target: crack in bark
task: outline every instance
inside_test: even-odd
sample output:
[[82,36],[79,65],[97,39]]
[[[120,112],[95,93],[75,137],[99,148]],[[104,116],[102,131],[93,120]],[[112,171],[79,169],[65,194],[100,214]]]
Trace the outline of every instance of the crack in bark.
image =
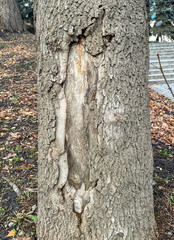
[[[83,234],[82,229],[81,231],[81,226],[83,221],[82,219],[82,215],[86,206],[90,203],[90,196],[89,198],[90,193],[89,195],[90,191],[91,191],[95,188],[97,187],[97,182],[98,184],[99,179],[98,179],[92,183],[90,189],[89,189],[83,193],[82,193],[83,195],[78,197],[82,198],[81,199],[82,209],[81,207],[81,212],[77,212],[74,206],[73,211],[75,213],[78,220],[78,224],[77,226],[79,230],[80,236],[84,235]],[[77,190],[75,194],[79,191]],[[75,201],[76,196],[74,199]],[[87,199],[88,197],[89,199]],[[85,196],[86,195],[88,196]]]
[[110,42],[112,41],[115,36],[115,34],[110,34],[106,35],[102,37],[103,39],[104,44],[106,47],[107,48],[108,47]]
[[75,212],[78,222],[77,227],[79,229],[79,233],[81,237],[83,234],[81,229],[82,221],[82,214],[77,213]]

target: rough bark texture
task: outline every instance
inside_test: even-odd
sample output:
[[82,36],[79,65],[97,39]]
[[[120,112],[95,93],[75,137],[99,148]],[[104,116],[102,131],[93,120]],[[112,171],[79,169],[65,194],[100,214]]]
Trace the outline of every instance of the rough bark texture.
[[68,0],[64,1],[56,0],[47,1],[39,0],[35,4],[36,12],[36,23],[38,44],[38,77],[39,99],[39,163],[38,222],[38,240],[156,240],[153,206],[152,185],[152,173],[153,169],[147,87],[148,77],[148,35],[147,31],[145,1],[139,0],[122,1],[102,0]]
[[21,32],[25,29],[24,28],[22,20],[20,11],[17,4],[16,0],[0,0],[0,29],[6,30],[12,32]]

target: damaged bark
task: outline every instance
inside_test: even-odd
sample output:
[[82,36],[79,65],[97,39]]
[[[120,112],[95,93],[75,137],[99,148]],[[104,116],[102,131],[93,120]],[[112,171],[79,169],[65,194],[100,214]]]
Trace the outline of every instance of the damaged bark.
[[148,79],[148,37],[146,19],[145,2],[138,0],[124,1],[118,0],[117,4],[113,1],[54,1],[39,0],[35,2],[37,38],[38,42],[38,78],[39,100],[39,163],[38,222],[38,239],[46,240],[50,239],[83,240],[109,239],[142,240],[155,240],[155,225],[153,209],[152,182],[152,172],[153,168],[148,103],[147,83]]

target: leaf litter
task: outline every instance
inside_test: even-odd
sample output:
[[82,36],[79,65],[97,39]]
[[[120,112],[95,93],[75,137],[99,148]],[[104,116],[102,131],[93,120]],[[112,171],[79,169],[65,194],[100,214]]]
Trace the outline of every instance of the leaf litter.
[[159,236],[158,240],[163,240],[174,239],[174,201],[171,200],[171,196],[173,196],[174,192],[174,102],[173,102],[164,96],[156,92],[149,87],[150,105],[151,129],[151,135],[153,151],[154,163],[154,207]]
[[[15,34],[4,32],[0,32],[0,56],[2,60],[0,66],[0,172],[1,170],[0,179],[0,239],[11,239],[12,237],[18,239],[36,239],[36,222],[37,208],[32,212],[33,206],[37,206],[37,146],[38,137],[37,128],[37,94],[36,71],[36,59],[35,36],[27,33],[23,34]],[[29,212],[30,219],[28,216]]]
[[[4,32],[0,32],[0,56],[2,60],[0,64],[0,158],[0,169],[1,173],[0,182],[0,240],[10,239],[23,240],[25,239],[32,240],[36,239],[37,192],[37,173],[38,135],[37,128],[38,124],[37,115],[36,56],[35,36],[29,33],[21,34],[15,34]],[[173,199],[174,189],[174,154],[173,150],[174,140],[174,103],[164,97],[153,90],[149,87],[152,141],[154,160],[154,196],[155,214],[159,235],[159,240],[174,239],[174,203]],[[14,189],[20,190],[20,193]]]

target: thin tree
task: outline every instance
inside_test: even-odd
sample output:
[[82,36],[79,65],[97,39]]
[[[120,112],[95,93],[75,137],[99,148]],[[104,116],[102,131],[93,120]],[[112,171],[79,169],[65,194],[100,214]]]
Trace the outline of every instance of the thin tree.
[[86,0],[53,1],[37,0],[35,2],[38,49],[39,126],[39,164],[38,209],[38,222],[37,231],[39,240],[127,240],[156,240],[153,200],[152,181],[153,162],[151,142],[147,87],[148,81],[148,35],[146,17],[145,1],[139,0],[122,1],[98,0],[84,1]]
[[15,1],[17,0],[0,0],[0,29],[2,30],[6,30],[12,32],[22,32],[24,29],[23,23],[17,2]]

